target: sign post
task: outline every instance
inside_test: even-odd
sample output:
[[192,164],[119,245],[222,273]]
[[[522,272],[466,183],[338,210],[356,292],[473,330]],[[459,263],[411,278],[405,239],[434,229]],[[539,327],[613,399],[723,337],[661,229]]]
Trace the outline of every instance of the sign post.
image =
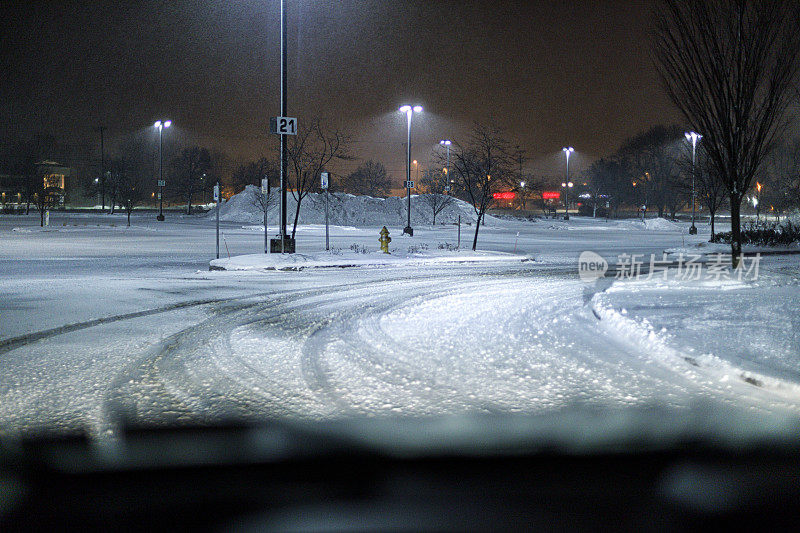
[[[280,185],[280,219],[279,223],[280,229],[279,239],[274,240],[271,246],[273,252],[290,253],[295,253],[295,243],[293,238],[288,238],[286,234],[286,190],[285,182],[287,178],[287,160],[286,135],[297,135],[297,127],[298,121],[296,117],[279,116],[270,118],[270,133],[280,136],[281,158]],[[284,35],[285,31],[285,19],[282,6],[282,77],[281,86],[282,114],[286,112],[285,55]],[[266,209],[265,212],[265,240],[266,238]]]
[[270,184],[268,178],[262,178],[261,185],[261,192],[263,196],[264,210],[264,240],[265,254],[269,254],[268,229],[268,221],[267,217],[269,200],[271,191],[270,190]]
[[214,200],[216,203],[216,252],[216,258],[219,259],[219,234],[220,202],[220,197],[219,182],[214,187],[213,192],[214,196]]
[[328,185],[329,172],[321,172],[321,187],[325,192],[325,243],[326,251],[330,250],[329,249],[329,204]]

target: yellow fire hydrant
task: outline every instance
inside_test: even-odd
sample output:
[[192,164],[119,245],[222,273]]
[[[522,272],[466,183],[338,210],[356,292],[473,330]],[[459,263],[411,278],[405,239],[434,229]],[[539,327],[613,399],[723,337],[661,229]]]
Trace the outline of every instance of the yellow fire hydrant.
[[380,232],[380,236],[379,240],[381,248],[384,254],[389,254],[388,246],[392,239],[389,236],[389,232],[385,225]]

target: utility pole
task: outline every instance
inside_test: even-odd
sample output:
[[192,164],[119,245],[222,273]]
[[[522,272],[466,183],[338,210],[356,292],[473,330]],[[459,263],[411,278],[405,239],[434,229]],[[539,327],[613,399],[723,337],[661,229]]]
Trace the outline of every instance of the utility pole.
[[696,146],[698,141],[702,139],[702,135],[692,131],[685,133],[686,139],[692,143],[692,224],[689,230],[689,234],[697,234],[697,229],[695,225],[696,207],[695,173]]
[[269,179],[268,177],[262,178],[261,185],[261,191],[264,203],[264,244],[265,254],[269,254],[268,226],[268,207],[271,191]]
[[329,185],[328,181],[329,177],[329,172],[321,172],[321,187],[325,192],[325,250],[329,252],[329,190],[328,192]]
[[[288,164],[287,143],[285,135],[280,135],[280,157],[281,161],[280,176],[280,225],[281,253],[285,253],[286,243],[286,224],[287,196],[286,185],[288,169]],[[281,99],[281,117],[287,117],[288,97],[287,64],[287,51],[286,42],[287,24],[285,10],[285,0],[281,0],[280,5],[281,13],[280,11],[281,31],[280,29],[281,65],[280,93]]]
[[106,175],[105,174],[104,149],[104,132],[106,128],[104,125],[99,127],[101,146],[101,175],[100,179],[101,193],[101,197],[102,211],[106,210],[105,209],[105,201],[104,188]]
[[280,0],[280,116],[270,118],[270,133],[279,135],[280,163],[279,181],[280,185],[279,218],[279,237],[270,241],[271,251],[283,253],[295,253],[295,239],[287,237],[286,225],[287,211],[288,165],[288,148],[286,135],[297,135],[297,117],[286,117],[288,106],[288,68],[287,33],[286,0]]
[[410,185],[411,179],[411,153],[410,140],[411,112],[408,115],[407,140],[407,171],[406,175],[407,179],[406,183],[407,197],[407,226],[404,230],[403,233],[413,237],[413,230],[411,226],[411,189]]
[[446,139],[444,140],[440,140],[440,145],[445,146],[446,148],[446,166],[444,170],[445,178],[445,185],[444,189],[447,194],[449,194],[451,189],[450,182],[450,175],[449,177],[450,169],[450,147],[453,141]]
[[219,182],[214,186],[214,199],[216,203],[216,258],[219,259],[219,234],[220,208],[221,202]]
[[399,112],[406,114],[407,120],[407,141],[406,145],[407,149],[406,158],[406,181],[405,185],[407,192],[407,214],[408,216],[406,229],[404,228],[403,233],[413,237],[413,230],[411,226],[411,178],[411,133],[410,135],[413,113],[421,113],[423,110],[422,106],[417,105],[412,107],[411,105],[404,105],[399,108]]
[[525,151],[520,146],[516,146],[516,150],[515,154],[517,157],[517,161],[519,165],[519,182],[521,183],[520,190],[520,194],[522,197],[523,207],[523,211],[525,207],[525,196],[523,174],[523,170],[522,170],[524,159],[524,155]]

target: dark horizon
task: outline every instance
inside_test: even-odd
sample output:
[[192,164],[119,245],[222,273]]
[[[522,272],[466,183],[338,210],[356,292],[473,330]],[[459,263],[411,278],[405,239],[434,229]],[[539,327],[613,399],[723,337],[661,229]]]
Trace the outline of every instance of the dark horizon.
[[[425,163],[441,138],[463,140],[474,120],[503,127],[511,141],[527,151],[526,171],[538,174],[559,172],[562,146],[575,146],[574,170],[614,151],[625,139],[652,126],[684,122],[663,91],[649,55],[648,29],[653,2],[579,1],[565,6],[519,1],[491,2],[345,2],[289,0],[289,115],[299,117],[300,127],[314,116],[328,117],[353,135],[352,154],[381,161],[396,181],[404,171],[405,120],[396,110],[401,103],[423,104],[425,112],[415,119],[412,141],[415,158]],[[38,2],[3,7],[6,79],[1,83],[3,138],[27,137],[40,130],[54,134],[60,142],[99,145],[97,126],[105,125],[109,146],[130,134],[147,131],[158,117],[172,118],[176,128],[171,134],[224,151],[238,161],[258,157],[275,146],[267,131],[269,117],[278,114],[278,1],[246,0],[234,3],[218,0],[201,4],[142,2],[135,6],[90,2]]]

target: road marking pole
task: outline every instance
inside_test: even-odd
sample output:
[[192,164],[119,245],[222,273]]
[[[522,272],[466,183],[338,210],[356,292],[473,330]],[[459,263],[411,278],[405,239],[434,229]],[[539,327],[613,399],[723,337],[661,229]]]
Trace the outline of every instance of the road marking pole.
[[268,178],[262,178],[261,190],[264,201],[264,238],[265,254],[269,254],[268,224],[268,203],[270,196],[270,186]]
[[329,251],[329,205],[328,186],[328,182],[329,172],[321,172],[321,188],[325,190],[325,245],[326,251]]
[[219,259],[219,228],[220,206],[220,199],[219,182],[214,187],[214,199],[216,203],[216,247],[216,259]]

